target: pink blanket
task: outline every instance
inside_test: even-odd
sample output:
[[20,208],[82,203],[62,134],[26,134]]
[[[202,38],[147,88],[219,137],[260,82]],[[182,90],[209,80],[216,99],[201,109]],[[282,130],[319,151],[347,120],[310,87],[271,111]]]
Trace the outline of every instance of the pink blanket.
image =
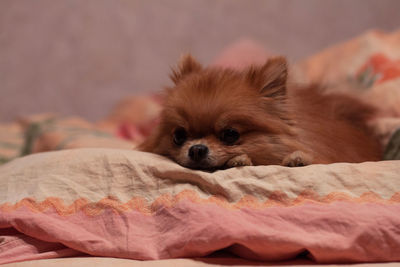
[[310,258],[318,263],[400,261],[400,166],[396,160],[376,163],[317,165],[300,168],[289,168],[278,166],[237,168],[211,173],[188,170],[164,158],[145,153],[126,150],[102,149],[75,149],[33,155],[15,160],[0,167],[0,263],[12,262],[33,259],[71,256],[84,254],[145,260],[204,256],[219,250],[226,250],[243,258],[267,261],[287,260],[300,256]]

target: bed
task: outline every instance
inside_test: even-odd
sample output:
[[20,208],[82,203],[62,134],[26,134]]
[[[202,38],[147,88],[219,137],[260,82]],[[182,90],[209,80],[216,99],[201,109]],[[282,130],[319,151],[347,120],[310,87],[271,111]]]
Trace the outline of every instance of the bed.
[[[180,266],[241,265],[274,265],[362,264],[392,266],[400,261],[400,100],[400,32],[386,33],[372,31],[342,44],[331,47],[295,65],[292,70],[292,79],[297,82],[317,81],[331,85],[332,90],[344,90],[373,104],[380,109],[380,114],[370,122],[385,148],[384,160],[357,164],[341,163],[293,168],[278,166],[254,166],[234,168],[211,173],[186,169],[163,157],[134,150],[135,146],[147,136],[156,123],[161,100],[159,96],[142,96],[123,100],[105,119],[94,124],[81,118],[42,114],[25,117],[0,127],[0,263],[12,266],[85,266],[92,264],[99,266],[159,266],[168,264]],[[238,68],[267,57],[260,46],[249,41],[243,41],[226,49],[213,64]]]

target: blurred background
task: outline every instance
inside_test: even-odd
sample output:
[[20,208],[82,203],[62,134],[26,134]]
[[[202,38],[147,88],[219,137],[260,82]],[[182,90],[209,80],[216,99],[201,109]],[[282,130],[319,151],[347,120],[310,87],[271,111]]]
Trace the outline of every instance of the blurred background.
[[155,0],[151,1],[127,0],[0,0],[0,121],[10,121],[18,116],[41,112],[54,112],[62,114],[82,116],[94,121],[106,116],[114,104],[125,96],[158,91],[169,82],[168,75],[171,67],[183,52],[190,52],[205,64],[211,63],[225,47],[242,38],[249,38],[257,41],[273,52],[285,55],[294,63],[326,47],[353,37],[370,29],[390,31],[400,28],[400,1],[394,0],[238,0]]

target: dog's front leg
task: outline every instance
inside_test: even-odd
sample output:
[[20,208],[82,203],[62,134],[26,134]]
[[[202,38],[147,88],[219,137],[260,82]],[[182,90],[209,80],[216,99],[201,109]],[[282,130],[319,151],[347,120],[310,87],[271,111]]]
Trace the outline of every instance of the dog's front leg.
[[241,154],[243,155],[236,156],[231,159],[226,163],[226,167],[229,168],[233,167],[246,166],[252,166],[253,164],[251,160],[248,156],[247,154]]
[[313,158],[314,157],[302,151],[298,150],[296,151],[295,151],[290,154],[283,159],[282,164],[283,166],[292,167],[299,167],[308,165],[312,164]]

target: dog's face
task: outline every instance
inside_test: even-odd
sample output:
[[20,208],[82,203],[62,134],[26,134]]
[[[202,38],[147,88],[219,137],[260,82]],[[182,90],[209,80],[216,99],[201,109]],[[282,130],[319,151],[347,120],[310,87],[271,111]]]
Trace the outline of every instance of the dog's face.
[[210,170],[223,168],[226,162],[237,155],[247,154],[256,165],[258,158],[262,156],[264,162],[269,160],[270,164],[279,164],[284,150],[279,136],[289,132],[289,126],[285,110],[285,104],[286,92],[285,87],[287,72],[285,58],[273,58],[261,67],[250,67],[243,71],[226,70],[214,68],[204,68],[190,56],[186,56],[181,62],[179,68],[170,75],[176,86],[166,89],[166,97],[159,127],[151,138],[142,145],[142,149],[170,157],[183,166],[195,169],[203,169]]

